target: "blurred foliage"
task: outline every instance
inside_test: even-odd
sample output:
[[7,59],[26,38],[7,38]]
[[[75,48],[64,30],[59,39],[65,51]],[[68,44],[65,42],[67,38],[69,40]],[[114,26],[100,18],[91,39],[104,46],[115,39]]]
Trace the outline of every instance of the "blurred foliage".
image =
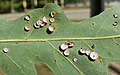
[[3,13],[10,12],[10,4],[8,0],[0,0],[0,13]]
[[[10,10],[16,10],[14,11],[19,12],[24,11],[23,2],[23,0],[0,0],[0,13],[7,13],[12,11]],[[45,7],[43,6],[48,3],[52,3],[55,1],[53,0],[37,0],[38,3],[37,6],[33,6],[36,8],[40,8]],[[66,5],[67,4],[76,3],[74,4],[79,3],[81,2],[81,3],[85,0],[64,0],[64,4]],[[27,9],[31,9],[32,6],[30,5],[35,4],[30,2],[33,0],[26,0],[27,4]],[[120,1],[120,0],[105,0],[105,2],[109,2],[108,3],[112,1]],[[61,0],[58,0],[58,4],[61,5]],[[90,0],[86,0],[88,1]]]
[[44,7],[46,3],[53,3],[55,1],[53,0],[38,0],[38,6],[37,7],[39,8]]
[[19,12],[23,11],[23,9],[22,0],[11,0],[13,1],[9,0],[0,0],[0,13],[7,13],[11,11],[11,8],[14,8],[14,10]]
[[12,6],[16,11],[20,12],[23,11],[24,7],[23,9],[23,0],[15,0],[12,2]]
[[[45,6],[45,4],[49,3],[53,3],[55,1],[51,0],[37,0],[38,3],[37,6],[33,6],[36,8],[41,8]],[[31,4],[30,0],[26,0],[27,4],[27,9],[31,9]]]

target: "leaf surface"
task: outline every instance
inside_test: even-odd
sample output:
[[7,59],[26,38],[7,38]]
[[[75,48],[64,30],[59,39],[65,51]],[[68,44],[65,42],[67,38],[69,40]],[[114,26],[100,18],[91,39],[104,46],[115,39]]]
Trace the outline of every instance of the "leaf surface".
[[[35,64],[40,63],[44,64],[48,66],[50,70],[52,70],[55,75],[110,75],[110,73],[108,69],[108,64],[112,62],[120,62],[120,57],[119,59],[120,53],[120,32],[120,10],[119,6],[110,9],[97,16],[82,22],[73,22],[67,19],[60,7],[56,5],[52,4],[48,4],[42,9],[36,9],[26,14],[30,16],[30,21],[25,21],[24,18],[25,16],[22,17],[13,21],[7,21],[3,19],[0,19],[0,71],[4,72],[7,75],[37,75]],[[99,55],[99,59],[98,59],[94,61],[89,60],[87,56],[85,55],[81,55],[77,52],[82,48],[92,51],[96,51]],[[72,42],[76,43],[74,47],[69,49],[70,50],[70,54],[68,57],[64,56],[62,51],[59,50],[59,46],[64,43],[69,41]],[[55,11],[56,13],[55,18],[54,16],[55,22],[52,24],[55,26],[55,30],[52,34],[48,34],[47,29],[50,23],[49,20],[51,11]],[[48,21],[47,25],[39,29],[35,29],[33,26],[38,20],[44,18],[42,17],[46,16]],[[30,27],[30,31],[26,32],[23,28],[27,25],[31,26]],[[4,48],[10,49],[9,50],[7,54],[3,52]],[[78,62],[73,62],[73,58],[78,58]],[[94,50],[90,47],[94,45]],[[114,15],[118,15],[115,18]]]

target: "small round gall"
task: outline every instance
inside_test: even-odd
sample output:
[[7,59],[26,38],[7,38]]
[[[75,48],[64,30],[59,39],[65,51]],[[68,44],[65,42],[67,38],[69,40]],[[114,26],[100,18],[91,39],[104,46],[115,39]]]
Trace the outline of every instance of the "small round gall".
[[91,52],[92,51],[86,50],[85,53],[88,57],[89,56]]
[[118,15],[116,14],[113,15],[114,18],[118,18]]
[[47,23],[47,17],[45,15],[42,19],[43,22],[46,23]]
[[9,51],[9,48],[3,48],[3,52],[6,53],[10,52]]
[[28,25],[25,25],[24,30],[26,31],[28,31],[32,28]]
[[73,58],[73,60],[72,58],[73,62],[77,62],[78,60],[78,58]]
[[55,31],[55,27],[51,25],[48,27],[48,29],[50,32],[54,32]]
[[35,23],[33,24],[35,25],[33,25],[35,29],[39,29],[41,27],[39,26]]
[[99,56],[97,52],[91,52],[89,56],[92,60],[94,60],[98,59]]
[[118,24],[118,22],[114,22],[113,25],[113,26],[117,26]]
[[69,56],[70,52],[69,50],[66,50],[62,53],[66,56]]
[[86,53],[86,49],[82,49],[82,48],[78,51],[82,54],[85,54]]
[[56,13],[57,12],[53,11],[50,13],[50,15],[52,18],[55,17]]
[[60,50],[64,51],[65,50],[68,48],[68,45],[64,43],[60,45]]
[[68,48],[72,48],[75,44],[74,42],[69,42],[65,43],[68,45]]
[[36,23],[37,26],[43,27],[45,25],[43,21],[42,20],[38,20]]
[[50,18],[49,22],[50,21],[52,23],[56,20],[54,18]]
[[29,21],[30,20],[30,16],[28,15],[27,14],[24,18],[24,20]]

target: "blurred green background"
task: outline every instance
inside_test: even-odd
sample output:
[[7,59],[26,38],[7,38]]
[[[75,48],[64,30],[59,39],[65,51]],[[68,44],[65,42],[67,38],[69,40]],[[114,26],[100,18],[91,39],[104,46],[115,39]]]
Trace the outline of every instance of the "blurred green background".
[[[54,3],[58,4],[64,8],[75,7],[84,7],[82,8],[87,7],[89,7],[89,0],[0,0],[0,13],[4,13],[17,12],[22,12],[28,10],[28,9],[39,8],[43,7],[46,3]],[[118,1],[119,3],[120,0],[105,0],[105,3],[109,6],[110,3],[116,1]]]

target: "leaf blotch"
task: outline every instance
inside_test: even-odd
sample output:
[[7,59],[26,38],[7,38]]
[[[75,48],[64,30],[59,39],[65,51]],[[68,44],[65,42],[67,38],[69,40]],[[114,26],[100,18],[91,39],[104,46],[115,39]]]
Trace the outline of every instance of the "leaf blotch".
[[47,65],[40,63],[36,63],[35,66],[36,70],[38,75],[54,75],[54,73],[49,69]]
[[115,75],[120,75],[120,63],[117,63],[113,62],[108,64],[108,68],[112,75],[114,74]]
[[0,70],[0,75],[7,75],[4,71]]

